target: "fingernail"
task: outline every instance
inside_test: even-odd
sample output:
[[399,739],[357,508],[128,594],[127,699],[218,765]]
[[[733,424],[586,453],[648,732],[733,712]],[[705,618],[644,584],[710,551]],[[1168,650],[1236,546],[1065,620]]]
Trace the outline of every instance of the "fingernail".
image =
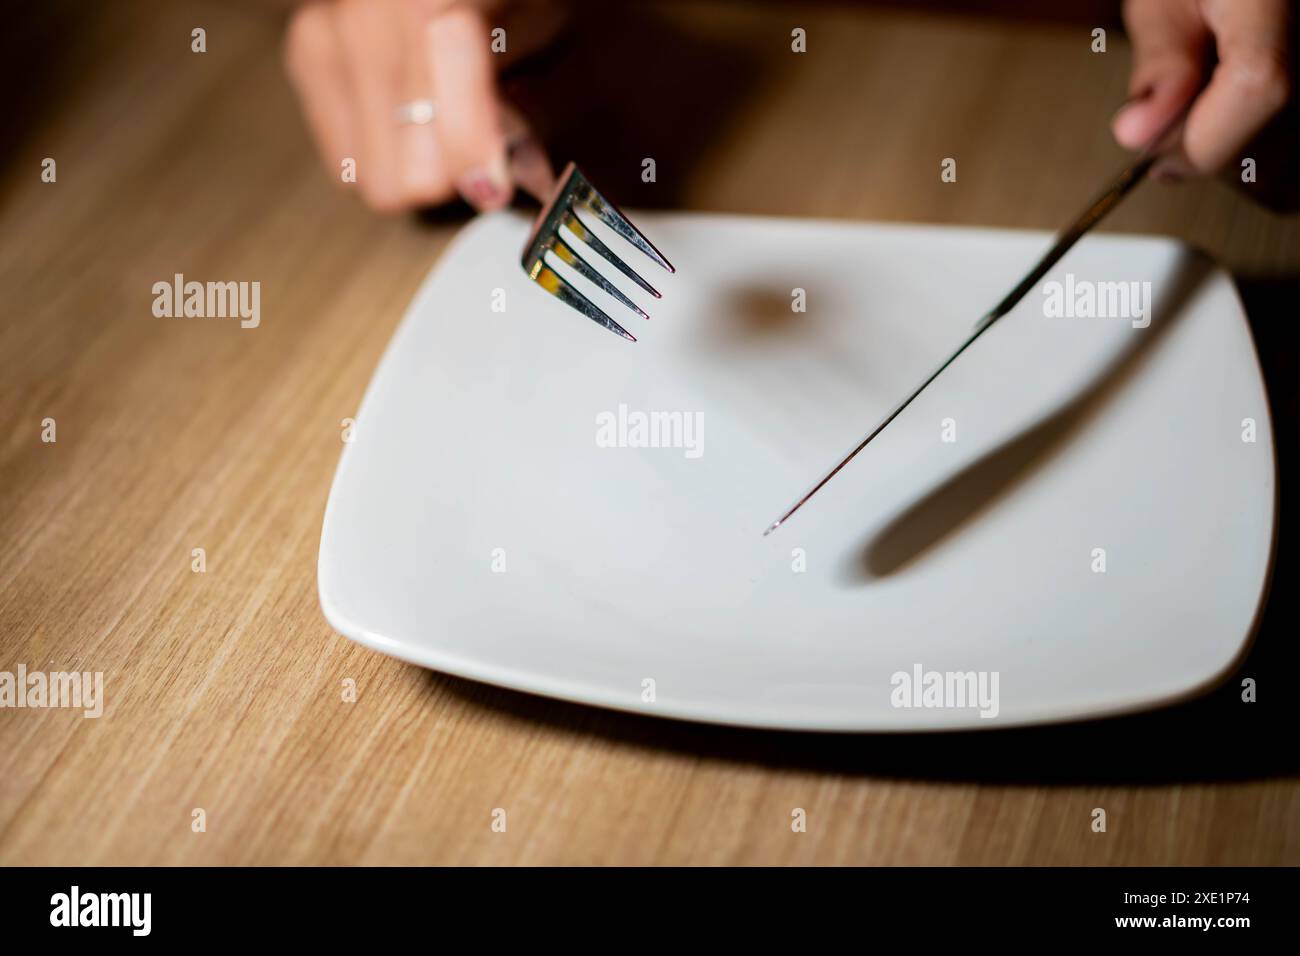
[[1151,168],[1151,177],[1154,181],[1165,184],[1175,184],[1183,182],[1185,178],[1184,173],[1175,162],[1168,159],[1162,159]]
[[485,170],[477,167],[464,174],[458,182],[458,190],[467,202],[481,210],[498,208],[506,203],[509,198],[507,189]]

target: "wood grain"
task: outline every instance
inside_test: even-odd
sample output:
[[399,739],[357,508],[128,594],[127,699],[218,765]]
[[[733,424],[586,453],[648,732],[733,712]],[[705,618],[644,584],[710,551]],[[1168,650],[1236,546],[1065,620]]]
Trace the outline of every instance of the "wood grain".
[[[331,632],[316,605],[315,562],[322,512],[348,418],[405,306],[459,222],[375,217],[320,170],[279,65],[279,13],[267,5],[132,2],[53,5],[20,21],[7,42],[15,128],[0,184],[0,277],[5,297],[0,339],[0,669],[103,670],[108,703],[97,721],[66,710],[0,709],[0,862],[8,864],[788,864],[1300,864],[1300,792],[1294,743],[1292,599],[1281,582],[1294,563],[1283,526],[1275,593],[1244,674],[1259,680],[1260,703],[1241,704],[1234,682],[1199,702],[1156,714],[1059,729],[903,738],[762,733],[663,722],[529,697],[426,672],[365,650]],[[1107,55],[1089,53],[1088,23],[1044,22],[866,5],[816,9],[735,3],[636,8],[582,27],[516,93],[541,100],[580,63],[615,75],[607,41],[616,36],[646,73],[611,78],[542,125],[582,155],[591,175],[624,204],[820,217],[1056,228],[1124,158],[1107,135],[1107,118],[1124,96],[1128,54],[1114,30]],[[1284,480],[1297,422],[1295,318],[1300,229],[1214,183],[1139,190],[1108,228],[1176,235],[1215,254],[1240,276],[1270,380]],[[262,325],[153,317],[151,285],[172,276],[262,282]],[[791,26],[808,29],[809,53],[789,52]],[[940,159],[958,158],[958,184],[939,182]],[[640,159],[657,157],[659,182],[639,182]],[[189,52],[190,28],[207,29],[208,53]],[[41,158],[57,159],[57,183],[40,182]],[[1090,831],[1092,808],[1107,809],[1107,833]],[[191,548],[206,550],[207,572],[191,572]],[[808,812],[807,833],[791,832],[794,807]],[[57,443],[40,441],[45,417],[57,420]],[[496,807],[509,813],[506,833],[490,829]],[[207,832],[191,831],[193,809],[204,808]],[[341,699],[346,677],[359,687],[355,704]]]

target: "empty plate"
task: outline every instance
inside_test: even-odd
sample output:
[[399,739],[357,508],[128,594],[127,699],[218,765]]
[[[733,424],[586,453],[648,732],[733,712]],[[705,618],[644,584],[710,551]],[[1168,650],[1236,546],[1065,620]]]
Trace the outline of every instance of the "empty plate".
[[761,533],[957,343],[1051,243],[1044,233],[696,215],[632,215],[679,271],[663,274],[606,231],[600,234],[664,292],[657,301],[596,262],[653,316],[648,322],[585,286],[639,341],[625,342],[535,288],[517,265],[529,221],[507,212],[478,218],[451,244],[414,300],[371,382],[328,498],[319,559],[319,598],[332,627],[362,644],[429,668],[538,694],[653,715],[760,727],[852,731],[1003,727],[1131,711],[1197,694],[1227,676],[1247,648],[1269,576],[1275,515],[1275,464],[1265,393],[1241,304],[1228,275],[1166,238],[1090,235],[793,519],[767,538]]

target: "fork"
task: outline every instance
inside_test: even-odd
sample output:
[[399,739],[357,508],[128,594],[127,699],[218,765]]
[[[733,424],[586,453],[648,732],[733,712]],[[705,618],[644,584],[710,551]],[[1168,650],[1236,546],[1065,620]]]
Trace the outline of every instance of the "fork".
[[677,271],[649,240],[627,218],[620,210],[596,189],[571,161],[562,172],[555,190],[537,218],[521,256],[521,264],[531,280],[555,297],[612,332],[634,343],[636,338],[558,273],[547,260],[547,252],[638,315],[648,320],[650,315],[587,262],[560,233],[563,226],[577,239],[606,260],[630,280],[657,299],[663,296],[585,226],[576,213],[584,209],[671,274]]

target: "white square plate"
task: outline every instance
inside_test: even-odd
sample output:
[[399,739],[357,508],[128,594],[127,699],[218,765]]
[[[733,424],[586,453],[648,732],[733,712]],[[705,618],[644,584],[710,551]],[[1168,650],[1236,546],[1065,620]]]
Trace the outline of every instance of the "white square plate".
[[[332,627],[367,646],[434,669],[539,694],[655,715],[760,727],[864,731],[1002,727],[1130,711],[1190,696],[1223,680],[1247,648],[1270,573],[1275,506],[1273,445],[1264,389],[1243,310],[1228,275],[1168,239],[1099,235],[1084,239],[1048,281],[1150,283],[1151,324],[1144,328],[1135,299],[1128,318],[1050,317],[1040,288],[988,332],[794,519],[766,539],[760,532],[847,451],[1027,270],[1052,239],[1039,233],[695,215],[632,215],[679,270],[671,277],[606,232],[607,241],[664,293],[658,302],[621,283],[652,315],[650,322],[599,299],[640,341],[628,343],[552,299],[529,282],[516,261],[530,223],[506,212],[478,219],[456,238],[418,294],[378,368],[342,456],[325,515],[319,563],[320,602]],[[934,706],[896,691],[915,672],[997,675],[997,706]],[[637,447],[637,414],[667,412],[701,428],[671,435],[677,447]],[[792,310],[797,288],[804,290],[806,313]]]

